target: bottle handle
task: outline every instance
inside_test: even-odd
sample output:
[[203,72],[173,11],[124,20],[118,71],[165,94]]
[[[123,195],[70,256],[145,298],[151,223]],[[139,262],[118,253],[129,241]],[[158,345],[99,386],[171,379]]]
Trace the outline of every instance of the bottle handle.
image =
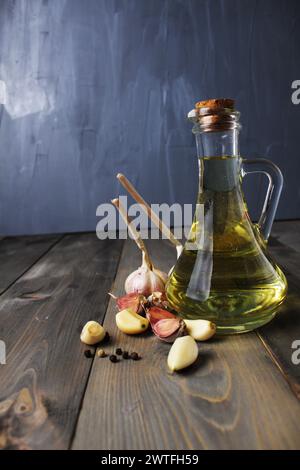
[[283,185],[283,176],[281,170],[272,162],[266,159],[258,158],[260,159],[242,159],[242,176],[254,173],[260,173],[264,174],[268,177],[269,183],[261,214],[257,225],[264,240],[267,242],[269,237],[278,205]]

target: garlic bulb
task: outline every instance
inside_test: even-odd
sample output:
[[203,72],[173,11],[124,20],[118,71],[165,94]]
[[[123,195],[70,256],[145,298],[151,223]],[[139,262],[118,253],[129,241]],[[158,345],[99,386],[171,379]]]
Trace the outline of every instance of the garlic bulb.
[[134,241],[142,252],[142,266],[140,267],[128,276],[125,282],[125,288],[126,294],[135,293],[141,294],[145,296],[150,296],[154,291],[165,292],[165,286],[168,276],[167,274],[155,268],[154,267],[150,259],[148,252],[140,234],[132,223],[128,216],[126,209],[122,205],[119,199],[116,198],[111,201],[118,210],[126,223]]
[[140,313],[143,311],[143,307],[147,300],[143,295],[136,293],[130,293],[126,295],[119,297],[114,296],[111,292],[109,295],[116,301],[117,305],[119,311],[130,308],[132,310],[136,313]]
[[152,267],[147,258],[147,257],[143,251],[143,259],[142,266],[130,274],[127,278],[125,282],[125,290],[127,294],[132,293],[136,293],[141,294],[145,296],[149,296],[156,291],[161,292],[165,292],[165,283],[167,279],[167,274]]

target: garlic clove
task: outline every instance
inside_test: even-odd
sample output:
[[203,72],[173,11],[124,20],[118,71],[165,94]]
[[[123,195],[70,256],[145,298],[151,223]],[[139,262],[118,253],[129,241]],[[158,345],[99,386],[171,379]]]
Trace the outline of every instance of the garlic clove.
[[146,311],[146,315],[150,322],[152,330],[156,336],[160,338],[160,339],[169,343],[173,343],[177,337],[182,336],[185,332],[185,324],[182,320],[166,310],[158,307],[153,307]]
[[176,318],[172,319],[162,319],[156,322],[153,327],[153,331],[159,338],[163,339],[168,337],[172,335],[179,329],[180,325],[180,320]]
[[81,333],[80,338],[82,342],[88,345],[93,345],[103,340],[106,334],[105,330],[102,325],[95,321],[88,321],[83,328]]
[[173,344],[169,352],[167,361],[169,369],[173,372],[183,369],[189,366],[197,360],[198,354],[198,347],[194,339],[190,336],[182,336],[184,337],[177,338]]
[[151,324],[152,329],[156,322],[160,320],[165,319],[178,319],[175,315],[171,313],[167,310],[159,307],[152,307],[146,311],[146,315]]
[[216,325],[210,321],[206,320],[198,319],[200,320],[185,320],[184,318],[184,322],[186,326],[186,330],[190,336],[192,336],[195,340],[200,341],[204,341],[210,339],[216,332]]
[[128,308],[121,311],[116,315],[116,323],[118,328],[123,332],[127,334],[137,334],[142,333],[146,331],[149,325],[149,320],[136,313],[132,310]]
[[186,333],[184,321],[180,320],[167,319],[163,319],[156,322],[152,329],[154,333],[159,339],[168,343],[173,343],[177,338],[182,336]]

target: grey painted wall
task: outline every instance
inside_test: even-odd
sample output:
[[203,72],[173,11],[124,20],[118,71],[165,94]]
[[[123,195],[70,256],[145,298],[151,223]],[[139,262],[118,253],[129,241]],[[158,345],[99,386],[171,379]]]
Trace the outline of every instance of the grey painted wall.
[[[13,234],[94,230],[97,221],[95,211],[98,204],[108,201],[119,193],[120,188],[114,176],[118,170],[127,174],[149,202],[193,202],[196,196],[197,176],[194,142],[185,114],[198,99],[220,96],[235,97],[242,114],[243,131],[241,139],[242,153],[246,156],[264,156],[271,159],[283,169],[286,183],[277,218],[295,218],[300,216],[299,163],[300,106],[291,103],[291,82],[300,78],[300,1],[294,0],[0,0],[0,92],[7,95],[6,105],[0,111],[0,233]],[[248,184],[247,195],[255,215],[260,182],[252,177]]]

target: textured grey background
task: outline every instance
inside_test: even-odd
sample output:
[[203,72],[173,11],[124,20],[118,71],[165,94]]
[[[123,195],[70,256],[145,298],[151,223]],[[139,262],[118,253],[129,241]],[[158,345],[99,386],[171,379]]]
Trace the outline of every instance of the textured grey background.
[[[266,156],[282,167],[286,182],[277,218],[295,218],[300,216],[299,169],[300,106],[291,103],[291,82],[300,78],[300,2],[296,0],[26,0],[0,0],[0,78],[6,85],[7,102],[0,112],[0,234],[16,234],[86,230],[94,230],[97,220],[95,213],[98,204],[108,201],[121,191],[114,173],[121,171],[128,175],[149,202],[194,202],[197,186],[197,170],[193,137],[184,116],[196,100],[210,97],[227,96],[235,98],[242,113],[243,130],[241,140],[242,153],[246,156]],[[247,195],[253,215],[257,214],[257,196],[261,188],[259,180],[249,176]]]

